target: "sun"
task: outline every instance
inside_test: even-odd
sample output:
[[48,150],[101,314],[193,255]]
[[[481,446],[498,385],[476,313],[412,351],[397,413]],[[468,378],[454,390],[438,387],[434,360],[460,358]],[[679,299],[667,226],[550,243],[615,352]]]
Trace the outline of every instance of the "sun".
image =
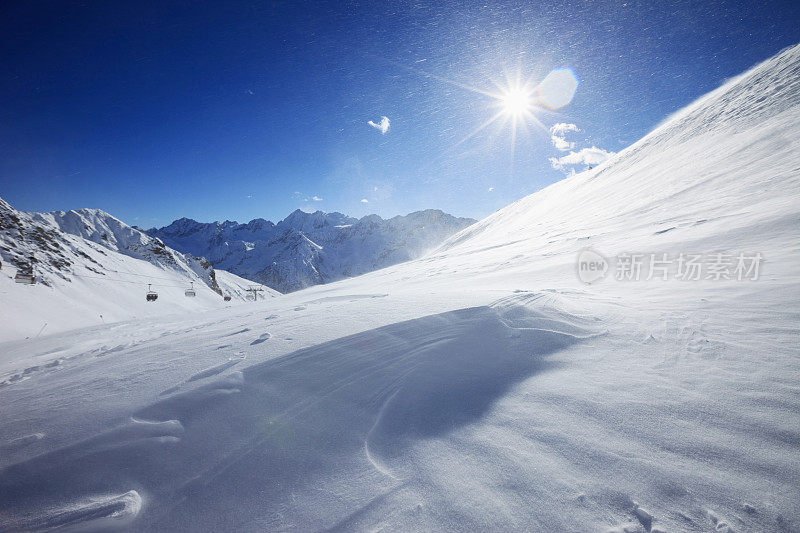
[[521,88],[514,88],[508,90],[501,94],[499,98],[503,113],[514,118],[518,118],[524,116],[531,110],[532,98],[532,94]]

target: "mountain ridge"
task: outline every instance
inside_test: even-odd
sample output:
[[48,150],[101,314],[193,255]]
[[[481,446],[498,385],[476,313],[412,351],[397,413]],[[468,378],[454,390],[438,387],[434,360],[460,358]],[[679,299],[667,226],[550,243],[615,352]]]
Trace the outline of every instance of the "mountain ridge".
[[[0,307],[0,338],[31,334],[48,325],[48,331],[93,325],[99,322],[126,320],[135,317],[201,310],[229,305],[223,297],[230,297],[230,302],[245,302],[252,282],[213,267],[205,258],[181,253],[100,209],[82,209],[44,213],[18,211],[0,197],[0,292],[6,305]],[[36,282],[32,285],[15,284],[12,278],[20,271],[32,273]],[[145,302],[145,294],[150,287],[161,295],[156,303]],[[278,292],[264,290],[261,296],[277,296]],[[194,289],[195,298],[185,296],[186,289]]]
[[184,252],[205,257],[215,266],[264,284],[284,293],[361,274],[418,257],[437,246],[449,236],[475,223],[473,219],[453,216],[436,209],[428,209],[386,219],[374,214],[356,218],[337,212],[307,212],[297,209],[277,224],[259,217],[243,224],[233,221],[203,223],[184,217],[164,227],[145,230],[148,235],[161,239],[171,247]]

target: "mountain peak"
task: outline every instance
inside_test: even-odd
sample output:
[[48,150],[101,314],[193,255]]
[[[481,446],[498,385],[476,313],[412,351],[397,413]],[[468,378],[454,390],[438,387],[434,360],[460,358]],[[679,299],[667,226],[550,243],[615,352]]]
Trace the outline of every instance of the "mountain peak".
[[449,236],[475,222],[470,219],[458,219],[439,210],[425,210],[394,218],[388,221],[375,214],[357,219],[338,212],[327,213],[320,210],[309,212],[297,209],[276,224],[261,218],[251,220],[246,224],[210,223],[179,224],[182,219],[164,228],[149,230],[148,234],[162,239],[167,246],[198,256],[204,256],[215,266],[286,292],[359,274],[413,258],[438,245]]

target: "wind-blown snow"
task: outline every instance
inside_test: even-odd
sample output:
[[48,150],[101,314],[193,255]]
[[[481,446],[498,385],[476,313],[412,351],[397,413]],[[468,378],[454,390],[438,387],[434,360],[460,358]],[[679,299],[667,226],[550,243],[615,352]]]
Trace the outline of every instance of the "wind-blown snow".
[[[511,205],[454,236],[426,257],[358,277],[239,307],[195,314],[134,321],[1,344],[0,505],[3,530],[82,526],[139,530],[287,530],[790,531],[800,529],[800,360],[797,346],[800,303],[797,263],[800,221],[800,47],[793,47],[713,92],[601,166],[567,179]],[[604,281],[584,286],[575,275],[575,257],[586,246],[610,257],[623,252],[762,252],[765,262],[757,281]]]
[[259,282],[282,292],[288,292],[361,274],[421,256],[451,235],[475,222],[473,219],[455,217],[438,210],[419,211],[385,220],[377,215],[369,215],[357,220],[339,213],[307,212],[297,210],[276,224],[259,218],[244,224],[230,222],[200,223],[184,217],[163,228],[147,230],[149,234],[159,238],[175,249],[205,257],[215,266]]

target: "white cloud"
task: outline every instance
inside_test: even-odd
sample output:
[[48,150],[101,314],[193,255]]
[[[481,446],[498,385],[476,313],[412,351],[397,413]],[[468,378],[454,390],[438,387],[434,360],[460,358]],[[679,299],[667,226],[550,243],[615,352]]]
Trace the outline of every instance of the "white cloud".
[[557,170],[562,170],[568,174],[572,174],[576,172],[575,166],[582,165],[593,167],[603,162],[615,154],[613,152],[607,151],[597,147],[585,148],[575,151],[576,143],[566,140],[566,135],[570,132],[583,132],[576,124],[568,123],[556,123],[550,128],[551,140],[555,148],[560,151],[569,153],[560,157],[553,157],[549,159],[552,167]]
[[363,198],[359,201],[364,204],[365,204],[370,202],[365,198]]
[[379,130],[381,134],[385,134],[389,131],[390,125],[390,121],[388,117],[382,116],[379,123],[375,123],[374,121],[370,120],[366,123],[372,127]]
[[568,154],[559,158],[549,158],[552,168],[559,170],[566,170],[566,166],[582,165],[595,166],[605,161],[616,154],[593,146],[590,148],[585,148],[576,152],[572,151]]
[[550,128],[551,140],[556,149],[563,151],[567,151],[573,148],[575,143],[567,141],[565,137],[568,132],[578,132],[582,131],[574,124],[566,123],[556,123]]
[[323,200],[324,199],[315,195],[314,194],[311,199],[318,202]]

